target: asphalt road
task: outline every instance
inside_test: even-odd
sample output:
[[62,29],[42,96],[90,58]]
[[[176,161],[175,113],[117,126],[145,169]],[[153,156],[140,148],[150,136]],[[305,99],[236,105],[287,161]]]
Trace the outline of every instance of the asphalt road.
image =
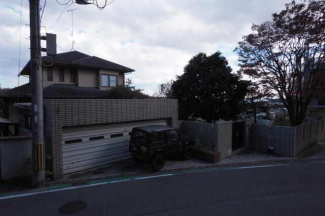
[[[31,215],[62,215],[83,209],[81,212],[71,215],[118,215],[202,215],[246,215],[250,216],[259,215],[267,216],[290,215],[298,216],[303,215],[325,215],[325,162],[317,163],[305,163],[288,165],[284,166],[225,169],[197,172],[161,177],[108,184],[41,194],[23,197],[0,200],[0,216]],[[66,207],[62,206],[70,202]]]

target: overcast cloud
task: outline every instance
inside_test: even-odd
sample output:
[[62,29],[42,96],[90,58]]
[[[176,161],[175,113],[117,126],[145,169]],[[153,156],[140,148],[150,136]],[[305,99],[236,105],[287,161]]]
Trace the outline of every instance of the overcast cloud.
[[[57,34],[58,52],[66,52],[71,50],[72,39],[71,34],[71,13],[66,11],[74,8],[74,30],[75,50],[106,59],[137,70],[126,77],[131,78],[135,86],[144,89],[145,93],[151,94],[156,91],[158,84],[168,81],[183,73],[183,68],[192,57],[200,52],[211,54],[219,50],[225,55],[234,71],[238,69],[236,64],[237,56],[233,51],[243,35],[248,34],[253,23],[258,24],[271,19],[271,14],[284,9],[284,4],[292,0],[157,0],[117,0],[103,10],[98,10],[95,6],[89,5],[85,6],[73,4],[67,8],[58,4],[55,0],[48,0],[42,20],[42,33],[49,32]],[[2,87],[12,87],[17,86],[18,81],[17,77],[19,64],[19,37],[21,41],[21,69],[29,59],[29,27],[25,24],[29,24],[28,0],[23,0],[21,38],[20,35],[20,0],[0,0],[0,83]],[[27,78],[20,78],[20,84],[27,82]],[[61,18],[55,23],[61,13]],[[45,0],[41,0],[42,5]]]

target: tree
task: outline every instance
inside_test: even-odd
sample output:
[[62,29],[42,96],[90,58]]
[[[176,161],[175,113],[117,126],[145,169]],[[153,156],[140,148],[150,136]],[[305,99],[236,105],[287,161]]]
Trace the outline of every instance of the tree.
[[247,91],[247,83],[239,81],[239,76],[231,73],[232,70],[226,59],[219,51],[209,57],[204,53],[200,53],[192,58],[184,70],[184,74],[177,77],[176,81],[173,82],[171,89],[174,98],[178,99],[179,103],[179,115],[181,119],[192,119],[201,118],[211,122],[221,119],[227,120],[236,119],[243,109],[243,103],[245,95]]
[[109,95],[108,97],[112,99],[145,99],[149,97],[146,94],[142,93],[142,89],[136,89],[132,84],[132,80],[127,78],[125,86],[121,85],[115,87],[109,91]]
[[154,97],[163,98],[167,98],[171,99],[173,98],[172,91],[172,85],[174,81],[172,80],[169,82],[160,84],[158,87],[158,92],[154,93]]
[[325,44],[325,1],[311,1],[299,3],[294,1],[286,5],[285,9],[278,13],[273,14],[273,20],[259,25],[253,25],[252,28],[253,33],[243,37],[243,41],[239,42],[236,50],[239,56],[240,71],[252,77],[267,84],[267,88],[274,90],[283,103],[288,112],[291,125],[293,126],[301,124],[304,120],[311,99],[315,97],[316,93],[323,81]]
[[257,121],[257,113],[261,113],[262,112],[267,113],[269,109],[268,103],[267,103],[269,99],[273,98],[274,94],[264,83],[260,82],[251,82],[249,86],[248,87],[248,92],[246,96],[246,102],[248,107],[247,112],[248,114],[252,114],[253,115],[255,124]]

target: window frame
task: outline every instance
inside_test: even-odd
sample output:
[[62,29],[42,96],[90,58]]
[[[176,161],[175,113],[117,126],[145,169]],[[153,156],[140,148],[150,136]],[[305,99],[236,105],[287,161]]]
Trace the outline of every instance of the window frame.
[[[105,74],[101,74],[101,78],[100,76],[101,80],[101,87],[114,87],[118,86],[118,75]],[[108,77],[108,81],[107,85],[103,85],[103,76],[107,76]],[[116,77],[116,85],[114,86],[111,85],[111,77]]]
[[73,83],[77,83],[77,79],[78,69],[74,68],[70,69],[70,82]]
[[53,68],[52,67],[48,67],[47,70],[47,81],[53,81]]
[[59,82],[65,82],[65,72],[64,68],[59,68]]

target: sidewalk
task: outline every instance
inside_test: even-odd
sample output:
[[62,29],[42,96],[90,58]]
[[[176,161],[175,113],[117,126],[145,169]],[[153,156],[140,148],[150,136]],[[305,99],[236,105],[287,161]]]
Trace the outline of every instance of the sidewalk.
[[325,158],[325,143],[319,143],[307,149],[298,156],[299,158],[314,159],[320,159]]
[[[66,176],[62,179],[55,181],[48,181],[45,188],[35,189],[31,189],[34,191],[46,190],[50,188],[59,188],[63,187],[83,185],[89,182],[94,182],[109,179],[131,178],[139,176],[160,175],[167,173],[174,173],[195,170],[202,170],[212,168],[231,166],[241,166],[262,165],[280,163],[299,162],[311,160],[325,160],[325,144],[318,144],[304,151],[298,158],[281,157],[273,155],[262,154],[257,152],[244,150],[246,151],[243,152],[224,159],[218,163],[214,164],[195,159],[186,161],[174,160],[167,160],[164,167],[160,172],[152,172],[149,164],[143,163],[136,163],[131,159],[113,163],[105,167],[94,170],[78,173]],[[8,185],[0,182],[0,197],[6,193],[19,193],[30,189],[26,187],[15,187],[15,185]]]

